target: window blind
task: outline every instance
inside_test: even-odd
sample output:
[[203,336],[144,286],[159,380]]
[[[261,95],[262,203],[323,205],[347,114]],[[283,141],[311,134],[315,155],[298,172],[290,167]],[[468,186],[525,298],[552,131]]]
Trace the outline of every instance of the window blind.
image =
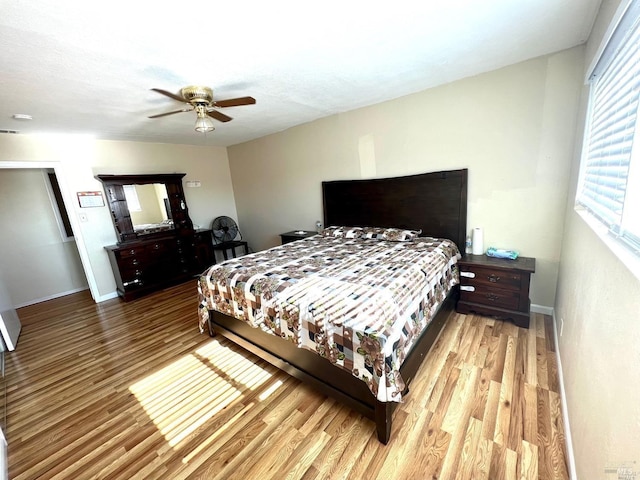
[[[609,44],[605,52],[608,56],[603,62],[599,62],[591,79],[590,113],[583,155],[581,179],[577,197],[577,203],[587,209],[608,227],[612,232],[629,240],[633,243],[638,239],[632,233],[625,230],[625,221],[629,219],[628,212],[625,216],[625,202],[630,200],[627,195],[629,187],[630,170],[634,161],[634,143],[640,132],[640,128],[636,128],[640,98],[640,29],[638,25],[637,9],[633,8],[627,14],[633,14],[632,23],[628,17],[617,28],[625,27],[624,36],[617,30],[612,38],[618,42],[612,48]],[[640,155],[640,151],[636,151],[635,155]],[[640,146],[636,146],[636,150],[640,150]]]

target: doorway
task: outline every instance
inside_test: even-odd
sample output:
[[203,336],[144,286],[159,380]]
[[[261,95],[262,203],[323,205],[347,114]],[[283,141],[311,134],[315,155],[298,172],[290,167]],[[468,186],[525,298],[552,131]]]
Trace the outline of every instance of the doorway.
[[[72,207],[72,198],[64,177],[64,172],[59,162],[0,162],[0,175],[3,169],[26,170],[36,172],[43,177],[43,189],[45,178],[45,170],[53,170],[57,177],[63,202],[70,214],[69,219],[75,241],[69,242],[58,250],[52,249],[52,258],[49,266],[54,272],[56,268],[66,268],[59,266],[67,260],[63,258],[56,258],[58,253],[63,252],[63,256],[70,257],[73,271],[68,273],[73,276],[72,283],[76,285],[78,291],[89,289],[94,300],[98,301],[99,296],[97,291],[95,279],[89,260],[82,233]],[[33,294],[33,303],[35,303],[71,293],[75,293],[68,288],[56,294],[44,295]],[[50,207],[49,214],[42,212],[43,208],[39,208],[37,214],[39,219],[50,214],[45,223],[52,223],[54,214]],[[17,302],[19,307],[30,303]],[[21,232],[14,230],[14,235]],[[35,262],[38,255],[33,255]],[[43,253],[36,250],[35,253]],[[45,248],[50,247],[46,244]]]

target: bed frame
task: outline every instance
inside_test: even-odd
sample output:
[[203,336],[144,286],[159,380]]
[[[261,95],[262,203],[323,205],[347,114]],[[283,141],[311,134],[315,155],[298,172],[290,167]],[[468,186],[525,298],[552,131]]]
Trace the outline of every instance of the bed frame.
[[[465,246],[467,199],[467,169],[382,179],[322,182],[325,225],[397,227],[411,229],[421,229],[424,235],[453,239],[462,250]],[[392,415],[397,403],[378,401],[364,382],[312,352],[299,348],[280,338],[263,332],[220,312],[209,311],[209,333],[213,336],[216,332],[277,367],[375,421],[379,441],[387,445],[391,433]],[[454,288],[430,324],[418,339],[401,367],[400,372],[408,388],[411,381],[454,307],[458,289]]]

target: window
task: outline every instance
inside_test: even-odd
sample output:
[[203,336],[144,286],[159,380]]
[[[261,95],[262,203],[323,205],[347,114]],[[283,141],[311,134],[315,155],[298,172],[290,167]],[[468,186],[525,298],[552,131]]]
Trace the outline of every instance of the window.
[[68,241],[73,240],[74,236],[68,214],[63,200],[61,191],[55,172],[51,170],[46,171],[48,183],[45,183],[50,197],[54,214],[63,240]]
[[123,185],[123,188],[129,211],[140,212],[141,208],[135,185]]
[[587,128],[584,142],[581,172],[576,201],[578,206],[585,209],[607,227],[610,233],[624,242],[627,247],[640,256],[640,127],[636,129],[640,100],[640,0],[634,0],[627,9],[609,40],[590,77],[591,84]]

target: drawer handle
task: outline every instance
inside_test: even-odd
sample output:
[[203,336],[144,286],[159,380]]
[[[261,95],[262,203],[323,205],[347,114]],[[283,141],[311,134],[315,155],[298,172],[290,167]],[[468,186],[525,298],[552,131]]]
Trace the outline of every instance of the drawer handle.
[[500,277],[495,275],[496,274],[492,274],[487,277],[490,283],[496,283],[500,281]]
[[130,255],[135,255],[136,251],[133,249],[132,248],[129,252]]
[[486,298],[489,300],[494,302],[498,300],[499,298],[500,297],[494,294],[486,294]]

